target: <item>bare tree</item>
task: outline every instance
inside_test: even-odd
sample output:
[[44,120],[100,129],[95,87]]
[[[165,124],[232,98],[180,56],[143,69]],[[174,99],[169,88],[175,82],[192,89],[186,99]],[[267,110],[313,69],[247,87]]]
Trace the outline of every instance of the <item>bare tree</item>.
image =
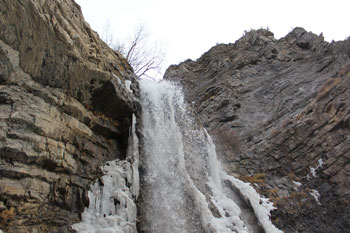
[[152,78],[150,75],[152,73],[160,73],[161,71],[165,55],[159,42],[150,41],[150,35],[146,31],[144,25],[140,25],[135,32],[131,40],[125,41],[121,41],[115,40],[113,35],[110,32],[110,25],[107,21],[102,38],[111,48],[120,52],[127,60],[134,70],[134,73],[139,77],[146,76]]

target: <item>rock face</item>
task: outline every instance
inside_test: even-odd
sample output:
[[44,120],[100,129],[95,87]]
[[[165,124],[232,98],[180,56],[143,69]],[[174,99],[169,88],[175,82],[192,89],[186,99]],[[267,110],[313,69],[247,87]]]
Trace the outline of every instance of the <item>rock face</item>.
[[[324,42],[322,35],[318,36],[297,27],[285,37],[277,41],[268,30],[252,30],[234,44],[220,45],[213,48],[196,61],[188,61],[168,69],[165,77],[182,83],[188,101],[196,112],[200,120],[213,136],[227,172],[255,185],[258,191],[272,200],[278,209],[273,212],[272,218],[275,224],[286,232],[347,232],[350,227],[350,105],[350,40],[333,43]],[[0,0],[0,229],[5,232],[74,232],[70,225],[80,221],[80,214],[88,203],[87,191],[91,183],[101,176],[101,165],[109,160],[125,158],[130,125],[133,113],[139,113],[138,85],[132,70],[124,58],[106,45],[83,19],[80,7],[72,0],[51,1],[47,0]],[[128,81],[132,83],[131,92],[127,86]]]
[[204,125],[214,137],[218,151],[227,172],[249,182],[254,183],[260,193],[270,198],[278,209],[273,212],[272,220],[278,227],[286,232],[347,232],[350,227],[350,164],[349,140],[350,130],[350,40],[329,43],[324,41],[322,35],[318,36],[301,28],[295,28],[286,37],[276,40],[271,32],[263,29],[250,31],[233,44],[222,44],[215,46],[196,61],[187,60],[179,65],[169,67],[164,78],[177,81],[183,85],[186,97]]
[[0,0],[1,9],[0,14],[0,229],[6,232],[73,232],[70,225],[80,220],[80,214],[88,203],[87,192],[91,183],[101,175],[101,165],[108,160],[125,158],[129,130],[133,113],[139,109],[139,105],[134,94],[125,85],[126,80],[132,82],[131,88],[137,93],[137,83],[131,67],[121,55],[111,50],[88,25],[84,20],[79,6],[72,0],[49,1],[45,0],[36,1],[28,0],[15,1],[11,0]]

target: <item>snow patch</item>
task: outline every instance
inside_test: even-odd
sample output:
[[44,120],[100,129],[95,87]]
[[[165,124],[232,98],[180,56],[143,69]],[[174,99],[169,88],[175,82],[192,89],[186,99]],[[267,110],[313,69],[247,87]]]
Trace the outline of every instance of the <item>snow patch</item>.
[[299,187],[303,184],[302,183],[295,181],[293,181],[294,185],[297,185],[295,186]]
[[310,194],[316,201],[318,205],[321,205],[320,201],[319,200],[319,199],[321,196],[317,190],[315,189],[313,189],[311,193],[310,191]]
[[131,83],[133,83],[129,80],[125,80],[125,86],[127,90],[127,91],[132,93],[133,91],[131,89]]
[[323,169],[323,164],[324,164],[322,159],[321,157],[318,161],[318,165],[314,168],[312,167],[310,167],[310,171],[308,175],[307,173],[307,179],[309,180],[313,177],[314,177],[318,176],[316,174],[317,170],[321,169],[322,167]]
[[118,83],[118,84],[122,85],[122,83],[119,77],[113,73],[112,72],[113,77],[117,79]]
[[113,73],[112,74],[114,78],[116,78],[117,81],[120,86],[124,86],[126,90],[131,93],[133,92],[131,89],[131,83],[133,83],[129,80],[125,80],[124,83],[124,85],[123,84],[119,77]]

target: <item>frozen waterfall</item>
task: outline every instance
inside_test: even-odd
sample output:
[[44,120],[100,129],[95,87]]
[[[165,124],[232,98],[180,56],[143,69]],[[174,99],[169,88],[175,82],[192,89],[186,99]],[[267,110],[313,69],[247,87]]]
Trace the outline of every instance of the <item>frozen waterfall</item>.
[[136,136],[134,123],[129,143],[128,158],[124,161],[109,161],[103,169],[105,174],[100,181],[96,181],[91,187],[89,194],[90,205],[83,213],[81,222],[72,226],[80,233],[110,233],[114,232],[137,233],[228,233],[232,232],[243,233],[282,233],[270,222],[270,211],[274,209],[273,204],[258,194],[251,185],[226,174],[216,156],[215,147],[209,135],[200,123],[186,106],[181,88],[172,83],[165,81],[156,82],[146,79],[140,81],[142,116],[140,120],[142,138],[139,143]]
[[115,160],[107,162],[103,168],[104,176],[92,184],[88,193],[89,201],[89,207],[85,209],[82,215],[82,221],[72,226],[78,233],[136,233],[137,208],[136,207],[135,201],[139,194],[138,155],[138,140],[135,131],[135,123],[136,119],[133,115],[133,123],[129,138],[127,156],[127,160]]

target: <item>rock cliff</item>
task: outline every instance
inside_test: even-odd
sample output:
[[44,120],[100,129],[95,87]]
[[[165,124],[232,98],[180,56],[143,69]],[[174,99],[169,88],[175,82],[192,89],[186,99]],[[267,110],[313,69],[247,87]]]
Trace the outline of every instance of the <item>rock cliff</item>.
[[[347,232],[350,227],[350,142],[350,40],[329,43],[324,41],[322,35],[316,35],[301,28],[295,28],[286,37],[276,40],[271,32],[263,29],[250,31],[233,44],[221,44],[214,47],[196,61],[189,60],[168,69],[165,78],[180,82],[183,86],[187,100],[203,124],[214,137],[220,157],[228,173],[253,184],[260,193],[270,198],[277,207],[272,216],[273,222],[285,232]],[[0,0],[0,229],[6,232],[74,232],[70,225],[80,221],[80,214],[88,203],[87,192],[91,183],[101,176],[101,166],[108,160],[125,159],[128,137],[133,113],[139,114],[138,84],[131,68],[124,58],[105,44],[84,20],[79,6],[72,0]]]
[[6,232],[73,232],[70,225],[80,220],[80,214],[88,202],[87,192],[91,183],[101,175],[101,165],[108,160],[125,158],[127,143],[132,116],[140,108],[137,99],[129,87],[137,93],[138,86],[131,68],[123,57],[109,48],[88,25],[84,20],[79,6],[72,0],[49,1],[45,0],[36,1],[28,0],[0,0],[0,185],[0,229]]
[[233,44],[219,44],[208,51],[196,61],[188,60],[180,64],[169,67],[164,78],[176,81],[182,84],[187,99],[203,124],[214,137],[218,151],[227,172],[246,181],[253,183],[259,192],[272,200],[278,209],[273,212],[272,220],[278,227],[286,232],[347,232],[350,227],[350,190],[349,186],[350,174],[350,154],[349,150],[350,120],[349,92],[350,84],[350,40],[328,43],[322,37],[306,31],[302,28],[296,28],[283,38],[276,40],[272,32],[262,29],[248,32]]

